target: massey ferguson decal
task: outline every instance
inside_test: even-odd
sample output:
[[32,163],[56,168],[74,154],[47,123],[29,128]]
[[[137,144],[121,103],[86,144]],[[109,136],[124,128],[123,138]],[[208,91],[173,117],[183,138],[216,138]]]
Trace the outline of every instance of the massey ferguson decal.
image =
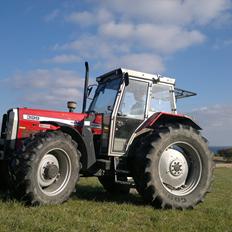
[[40,121],[40,117],[39,116],[31,115],[23,115],[23,119],[36,121]]
[[70,120],[55,118],[46,117],[34,115],[23,114],[23,119],[26,120],[35,121],[39,121],[50,122],[48,121],[58,122],[66,124],[73,126],[77,125],[79,121],[74,120]]

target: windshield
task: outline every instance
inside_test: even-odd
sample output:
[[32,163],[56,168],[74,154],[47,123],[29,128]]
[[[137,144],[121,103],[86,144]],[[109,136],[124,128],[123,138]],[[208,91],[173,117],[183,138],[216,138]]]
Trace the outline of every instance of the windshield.
[[100,84],[99,85],[96,91],[95,96],[93,100],[91,106],[90,104],[89,112],[102,113],[107,113],[112,112],[113,107],[118,91],[121,81],[120,77],[116,79],[110,80]]

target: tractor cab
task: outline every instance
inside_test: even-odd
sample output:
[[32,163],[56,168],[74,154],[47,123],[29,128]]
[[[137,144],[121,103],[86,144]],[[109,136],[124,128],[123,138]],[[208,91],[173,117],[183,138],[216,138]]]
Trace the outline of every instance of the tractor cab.
[[140,125],[156,112],[163,112],[176,114],[176,103],[174,87],[175,83],[174,79],[125,69],[118,69],[96,78],[98,85],[93,99],[88,110],[89,113],[103,113],[103,131],[101,147],[101,152],[110,155],[123,155],[126,151],[130,139]]

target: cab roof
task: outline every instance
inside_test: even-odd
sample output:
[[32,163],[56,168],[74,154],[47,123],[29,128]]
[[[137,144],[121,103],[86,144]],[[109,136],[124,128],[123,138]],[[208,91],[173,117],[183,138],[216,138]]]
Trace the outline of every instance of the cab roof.
[[168,77],[162,76],[158,74],[151,74],[143,72],[136,71],[128,69],[123,68],[119,68],[117,69],[116,69],[100,76],[96,78],[97,82],[101,81],[109,76],[116,75],[116,76],[128,73],[128,74],[130,77],[134,77],[139,78],[145,80],[149,80],[164,83],[175,85],[175,79]]

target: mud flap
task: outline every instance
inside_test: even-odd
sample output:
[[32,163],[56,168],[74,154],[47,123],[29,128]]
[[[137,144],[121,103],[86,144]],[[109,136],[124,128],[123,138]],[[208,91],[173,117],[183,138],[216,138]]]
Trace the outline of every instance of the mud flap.
[[82,163],[85,165],[84,169],[89,169],[92,165],[96,163],[96,158],[94,144],[93,138],[93,134],[90,126],[85,126],[85,124],[82,130],[82,134],[84,142],[86,146],[87,152],[86,162]]

